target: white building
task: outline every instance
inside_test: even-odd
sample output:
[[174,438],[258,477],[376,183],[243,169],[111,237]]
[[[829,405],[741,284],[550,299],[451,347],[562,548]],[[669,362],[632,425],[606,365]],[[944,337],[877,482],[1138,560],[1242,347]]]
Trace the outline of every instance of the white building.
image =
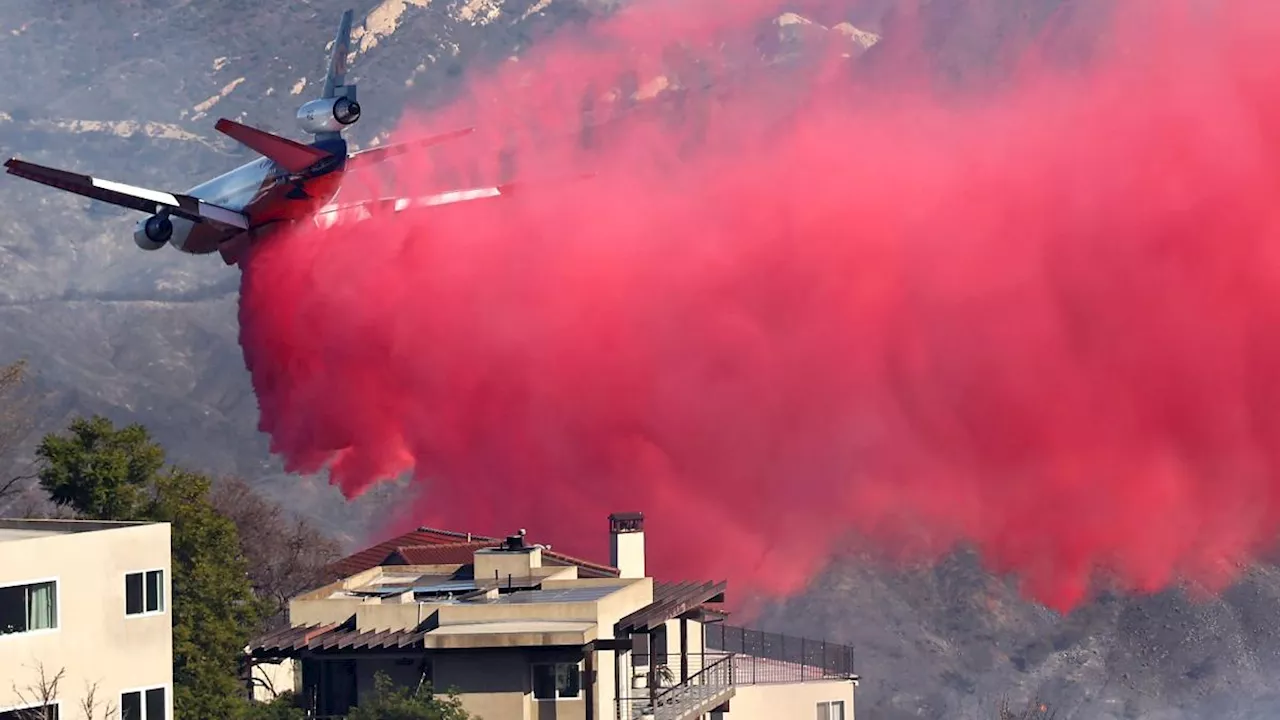
[[168,720],[172,719],[172,624],[170,612],[170,526],[166,523],[126,523],[56,520],[0,520],[0,720],[28,720],[33,709],[46,708],[42,720],[100,720],[109,717],[131,720]]

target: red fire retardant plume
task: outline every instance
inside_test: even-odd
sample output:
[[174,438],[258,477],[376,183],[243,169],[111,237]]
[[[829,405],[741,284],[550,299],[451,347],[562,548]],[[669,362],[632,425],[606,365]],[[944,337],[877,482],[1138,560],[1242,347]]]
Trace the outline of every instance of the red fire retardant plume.
[[[1267,1],[1126,3],[1083,69],[1027,63],[1008,85],[983,97],[941,99],[916,82],[861,84],[835,41],[798,74],[718,68],[723,53],[747,55],[759,22],[781,12],[772,2],[642,1],[596,29],[576,29],[476,78],[455,105],[404,121],[397,140],[476,124],[476,135],[350,181],[346,192],[422,193],[498,180],[500,148],[515,149],[514,178],[528,183],[508,197],[300,232],[261,245],[243,273],[242,346],[261,405],[261,426],[293,472],[329,471],[348,497],[410,470],[424,489],[402,519],[500,534],[523,527],[561,551],[602,558],[607,512],[641,508],[648,516],[650,569],[667,578],[728,578],[739,592],[796,593],[854,533],[898,557],[929,558],[969,543],[998,571],[1017,573],[1030,596],[1065,610],[1083,600],[1100,573],[1132,590],[1150,591],[1183,581],[1214,590],[1270,545],[1280,525],[1280,4]],[[687,104],[681,122],[638,105],[628,116],[608,96],[631,69],[642,93],[659,74],[694,85],[701,72],[739,74]],[[585,99],[601,128],[580,144],[577,130]],[[594,171],[585,181],[552,181]]]

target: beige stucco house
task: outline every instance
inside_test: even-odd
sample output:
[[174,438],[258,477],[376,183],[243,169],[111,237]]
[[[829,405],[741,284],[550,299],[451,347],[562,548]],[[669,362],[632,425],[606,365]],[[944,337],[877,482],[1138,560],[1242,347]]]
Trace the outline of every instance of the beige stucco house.
[[64,720],[86,719],[85,700],[93,696],[92,720],[108,717],[136,720],[172,720],[172,624],[169,609],[170,587],[170,526],[166,523],[145,523],[0,519],[0,720],[12,720],[26,716],[31,708],[56,707],[46,715]]
[[505,540],[424,528],[367,549],[335,564],[340,580],[295,598],[289,605],[289,626],[256,639],[247,653],[253,694],[261,700],[283,690],[296,690],[317,717],[340,717],[370,689],[379,670],[399,684],[414,686],[425,681],[440,690],[456,688],[468,710],[486,720],[691,720],[699,717],[720,720],[851,720],[856,684],[851,647],[726,626],[726,614],[714,607],[724,602],[725,582],[657,582],[645,574],[643,518],[638,512],[610,515],[611,566],[571,558],[526,542],[523,530]]

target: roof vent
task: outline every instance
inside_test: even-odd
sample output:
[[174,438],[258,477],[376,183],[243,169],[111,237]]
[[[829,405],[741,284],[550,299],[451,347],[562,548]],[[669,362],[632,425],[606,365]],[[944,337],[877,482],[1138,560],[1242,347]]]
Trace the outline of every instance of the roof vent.
[[502,550],[513,551],[523,551],[527,549],[525,542],[526,530],[522,528],[514,535],[508,536],[504,541],[501,547]]

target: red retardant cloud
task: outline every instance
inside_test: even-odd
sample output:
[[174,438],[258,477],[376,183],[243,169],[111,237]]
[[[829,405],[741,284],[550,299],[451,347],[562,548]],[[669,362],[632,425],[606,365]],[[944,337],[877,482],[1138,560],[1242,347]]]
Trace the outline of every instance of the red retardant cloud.
[[[514,178],[528,183],[509,196],[301,231],[261,245],[244,270],[241,341],[273,448],[294,472],[329,471],[348,497],[410,470],[424,490],[402,520],[501,535],[521,527],[561,551],[603,559],[606,513],[640,508],[648,515],[650,568],[663,578],[729,578],[736,592],[796,593],[854,533],[896,556],[927,559],[971,543],[994,569],[1018,574],[1030,596],[1065,611],[1083,600],[1100,572],[1131,590],[1153,591],[1184,580],[1215,590],[1273,542],[1280,523],[1280,5],[1235,0],[1212,12],[1173,1],[1128,3],[1086,68],[1060,70],[1030,62],[998,93],[942,100],[917,82],[862,84],[836,38],[799,72],[717,60],[750,56],[754,22],[782,11],[774,3],[652,0],[592,29],[578,29],[474,80],[457,104],[404,122],[395,140],[476,124],[476,135],[349,182],[346,192],[423,193],[499,180],[499,147],[515,151]],[[687,100],[678,122],[669,112],[613,111],[606,95],[630,69],[642,91],[656,75],[695,86],[701,74],[734,73],[736,79]],[[603,128],[576,142],[585,97]],[[552,181],[586,172],[596,176],[564,185]]]

